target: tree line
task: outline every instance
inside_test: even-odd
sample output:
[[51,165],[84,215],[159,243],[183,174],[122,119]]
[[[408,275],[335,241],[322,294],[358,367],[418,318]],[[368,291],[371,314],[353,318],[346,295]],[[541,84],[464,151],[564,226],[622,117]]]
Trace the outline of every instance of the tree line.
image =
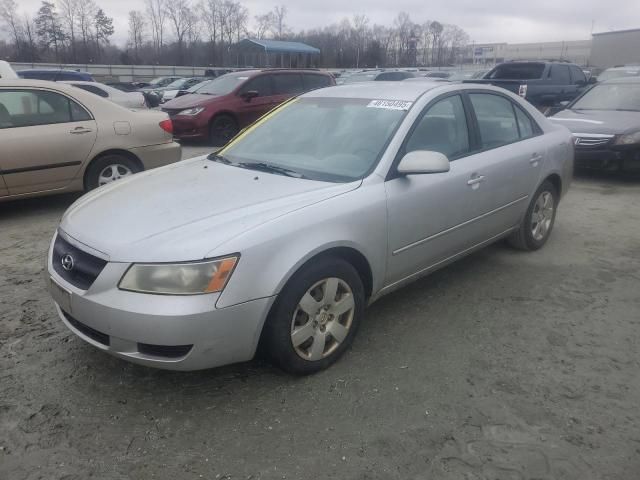
[[295,31],[288,23],[288,9],[284,6],[277,6],[273,10],[252,16],[247,7],[237,0],[144,0],[143,9],[129,11],[127,43],[120,47],[111,41],[115,31],[112,18],[93,0],[66,0],[42,1],[40,8],[32,14],[20,11],[16,0],[0,0],[0,26],[5,31],[8,41],[0,41],[0,57],[13,61],[37,62],[135,64],[237,66],[238,58],[232,46],[244,38],[289,40],[306,43],[322,50],[317,66],[347,68],[414,66],[440,66],[458,63],[466,52],[470,37],[460,27],[435,21],[414,22],[408,13],[400,12],[390,25],[372,24],[366,15],[358,14],[322,28]]

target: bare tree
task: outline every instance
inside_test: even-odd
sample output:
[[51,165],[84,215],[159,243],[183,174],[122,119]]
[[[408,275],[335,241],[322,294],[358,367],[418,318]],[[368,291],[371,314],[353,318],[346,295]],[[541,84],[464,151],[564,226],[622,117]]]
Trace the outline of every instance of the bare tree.
[[188,0],[172,0],[165,3],[165,11],[176,38],[178,50],[178,62],[182,64],[183,58],[183,49],[184,39],[189,23],[189,11],[190,5]]
[[22,20],[22,28],[24,35],[26,46],[27,54],[26,58],[31,62],[34,62],[37,58],[37,52],[36,29],[35,21],[33,17],[25,13]]
[[272,27],[274,35],[277,39],[282,40],[287,30],[287,27],[285,23],[285,19],[288,12],[287,7],[283,5],[274,7],[272,14]]
[[13,0],[0,0],[0,23],[4,24],[6,29],[9,31],[14,40],[16,53],[17,57],[20,57],[21,51],[21,47],[23,36],[23,29],[17,11],[17,3]]
[[133,10],[129,12],[129,44],[134,52],[134,59],[137,64],[140,60],[139,52],[142,48],[144,37],[145,22],[144,15],[141,11],[135,11]]
[[76,41],[76,30],[78,11],[78,0],[58,0],[62,18],[69,38],[72,55],[73,64],[77,62]]
[[356,49],[356,68],[358,68],[360,63],[361,50],[364,48],[364,45],[367,40],[366,36],[367,34],[367,28],[369,21],[368,17],[363,14],[356,14],[353,18],[353,28],[355,37]]
[[274,13],[270,12],[265,14],[260,15],[256,15],[254,18],[256,23],[256,36],[259,40],[265,38],[271,27],[274,23],[273,14]]
[[157,58],[161,54],[164,43],[164,31],[166,20],[166,10],[165,8],[166,0],[146,0],[147,12],[149,16],[154,47]]
[[93,34],[92,25],[97,11],[97,7],[93,1],[94,0],[79,0],[77,3],[77,12],[76,17],[77,27],[80,33],[82,42],[82,61],[86,62],[90,60],[90,45],[93,40]]

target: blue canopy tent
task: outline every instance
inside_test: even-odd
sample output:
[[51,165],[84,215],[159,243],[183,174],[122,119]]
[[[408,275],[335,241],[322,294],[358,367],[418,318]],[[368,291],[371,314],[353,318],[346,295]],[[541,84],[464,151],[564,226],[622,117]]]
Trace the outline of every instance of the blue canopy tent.
[[238,67],[270,67],[293,68],[307,68],[316,66],[320,55],[320,50],[314,47],[299,42],[295,42],[261,39],[245,39],[231,47],[236,55],[236,62]]

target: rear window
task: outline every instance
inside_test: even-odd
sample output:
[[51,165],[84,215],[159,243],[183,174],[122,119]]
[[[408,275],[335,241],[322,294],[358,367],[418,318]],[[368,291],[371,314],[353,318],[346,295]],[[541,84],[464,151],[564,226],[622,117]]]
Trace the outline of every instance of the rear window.
[[571,82],[570,74],[569,69],[567,65],[552,65],[549,77],[556,83],[562,85],[570,84]]
[[545,64],[541,63],[512,63],[508,64],[503,64],[498,66],[488,74],[485,78],[492,79],[519,80],[534,79],[542,78],[545,68]]
[[306,91],[327,87],[331,85],[331,80],[328,76],[324,75],[308,74],[303,75],[304,82],[304,86]]

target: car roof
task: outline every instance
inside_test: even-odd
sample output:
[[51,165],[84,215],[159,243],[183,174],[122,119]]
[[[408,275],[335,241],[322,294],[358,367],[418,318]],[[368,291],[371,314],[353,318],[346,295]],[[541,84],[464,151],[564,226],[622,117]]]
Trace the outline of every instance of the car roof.
[[[63,91],[73,95],[77,88],[65,82],[57,82],[45,80],[19,79],[0,79],[0,87],[9,87],[20,88],[29,87],[53,89]],[[89,84],[95,84],[95,82],[85,82]],[[70,81],[74,83],[79,83],[79,81]]]
[[311,91],[301,96],[304,97],[329,98],[352,98],[414,101],[427,91],[451,85],[451,83],[430,82],[426,81],[422,82],[394,82],[379,81],[375,82],[366,82],[340,85]]

